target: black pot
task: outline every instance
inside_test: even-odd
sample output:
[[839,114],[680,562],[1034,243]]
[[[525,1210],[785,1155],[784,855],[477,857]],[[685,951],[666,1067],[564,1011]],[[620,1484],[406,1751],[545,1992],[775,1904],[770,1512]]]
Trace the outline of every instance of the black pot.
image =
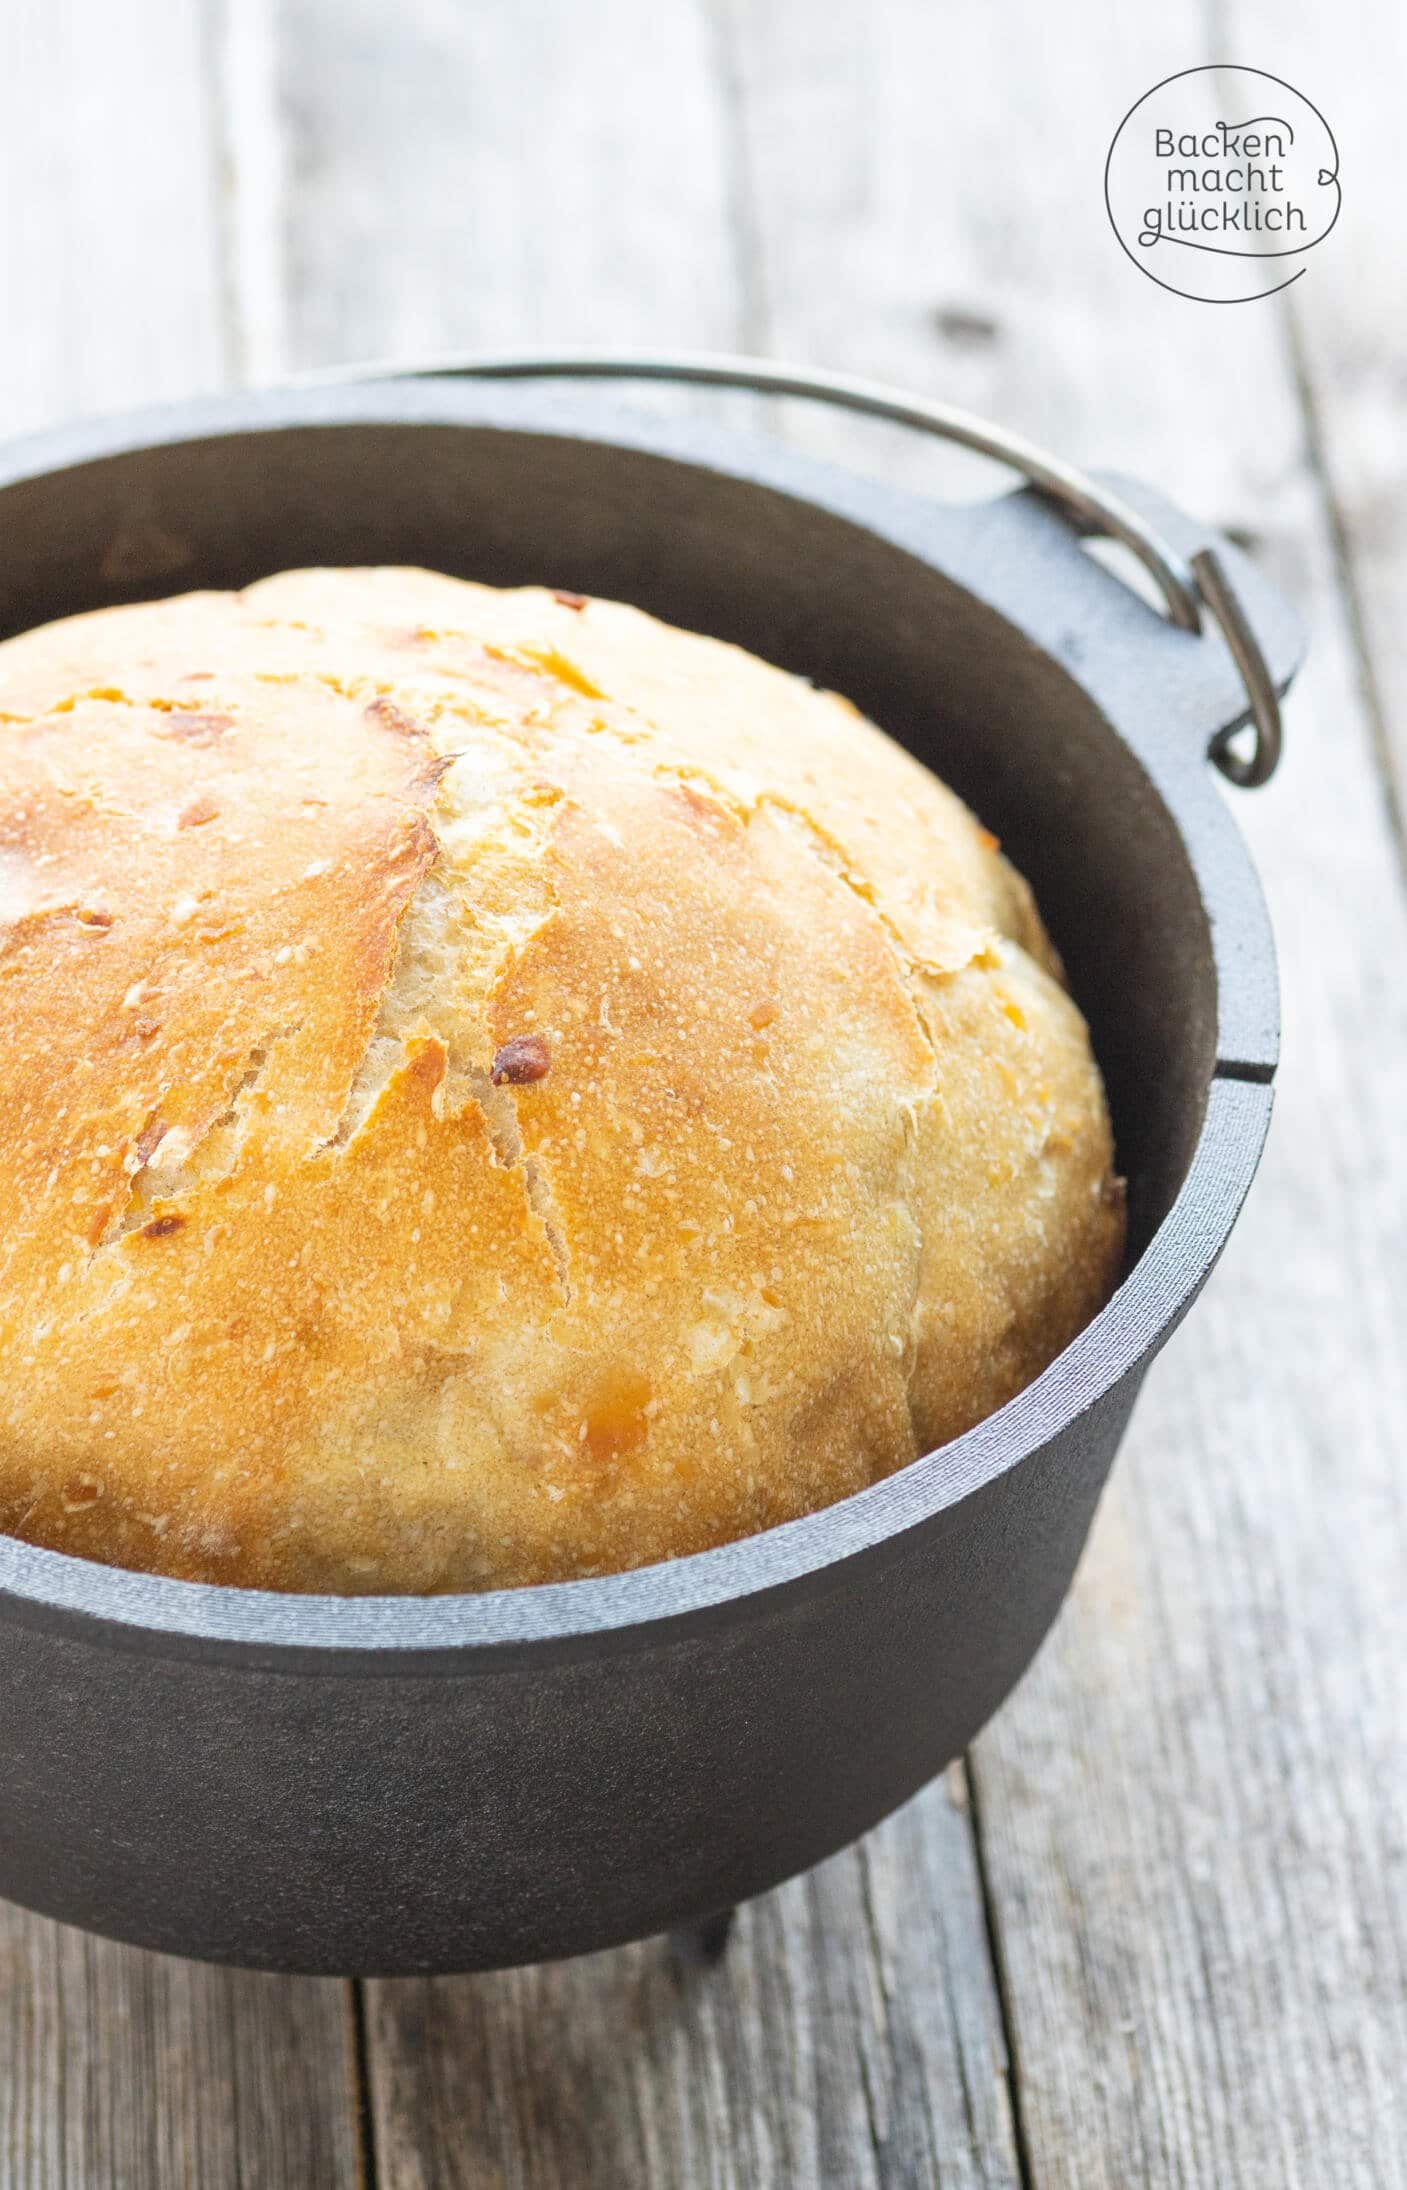
[[[722,635],[844,692],[966,795],[1032,881],[1094,1032],[1131,1193],[1129,1274],[1106,1309],[1028,1390],[967,1435],[831,1509],[719,1550],[611,1578],[489,1595],[424,1599],[300,1598],[149,1578],[0,1539],[0,1893],[46,1913],[158,1949],[285,1970],[385,1973],[483,1968],[575,1953],[700,1920],[801,1870],[872,1826],[965,1747],[1025,1669],[1062,1601],[1144,1369],[1204,1283],[1251,1180],[1268,1123],[1278,1030],[1273,950],[1256,881],[1207,764],[1209,740],[1247,712],[1239,669],[1219,639],[1176,628],[1089,556],[1051,503],[1026,489],[977,507],[932,507],[785,452],[535,391],[410,380],[270,392],[86,427],[13,447],[0,458],[0,624],[5,631],[114,600],[239,583],[303,563],[409,562],[505,584],[532,580],[633,601],[675,622]],[[1120,490],[1181,553],[1212,544],[1281,688],[1299,649],[1287,611],[1235,549],[1127,482]]]

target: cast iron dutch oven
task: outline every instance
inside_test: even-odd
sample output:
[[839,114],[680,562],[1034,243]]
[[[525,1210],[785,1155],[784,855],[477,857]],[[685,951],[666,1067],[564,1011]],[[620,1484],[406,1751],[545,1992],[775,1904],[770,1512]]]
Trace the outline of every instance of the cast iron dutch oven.
[[[1251,1181],[1269,1118],[1278,1029],[1273,951],[1258,887],[1208,762],[1250,783],[1269,773],[1299,636],[1283,604],[1237,550],[1139,486],[1083,478],[963,416],[848,382],[712,360],[533,360],[413,377],[293,387],[92,425],[12,446],[0,461],[0,628],[7,632],[114,600],[242,584],[275,569],[315,563],[416,563],[505,585],[533,581],[632,601],[673,622],[723,636],[845,693],[966,796],[1031,880],[1094,1032],[1131,1197],[1128,1274],[1104,1312],[1024,1393],[963,1437],[833,1508],[721,1549],[608,1578],[494,1594],[426,1599],[301,1598],[145,1577],[0,1539],[0,1893],[51,1915],[157,1949],[285,1970],[394,1973],[505,1966],[697,1925],[822,1858],[878,1822],[962,1750],[1023,1673],[1061,1603],[1144,1370],[1203,1285]],[[559,384],[567,371],[708,378],[822,396],[948,434],[1003,456],[1036,483],[978,506],[933,506],[762,443],[599,406]],[[1165,600],[1162,614],[1085,551],[1080,531],[1114,533],[1145,562]],[[1249,758],[1227,742],[1242,722],[1255,737]],[[490,385],[532,371],[554,386]]]

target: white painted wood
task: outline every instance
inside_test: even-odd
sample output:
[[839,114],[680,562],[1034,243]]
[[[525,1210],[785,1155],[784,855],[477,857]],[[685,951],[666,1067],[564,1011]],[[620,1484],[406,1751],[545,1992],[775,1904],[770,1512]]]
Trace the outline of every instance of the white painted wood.
[[1367,648],[1367,699],[1395,765],[1399,811],[1407,801],[1407,425],[1407,258],[1400,245],[1400,210],[1404,195],[1401,133],[1395,110],[1397,91],[1407,78],[1407,10],[1354,0],[1330,9],[1302,6],[1287,12],[1265,0],[1235,0],[1237,51],[1286,78],[1324,112],[1340,149],[1343,203],[1337,228],[1311,255],[1291,299],[1291,315],[1315,433],[1332,488],[1341,550]]
[[174,397],[220,384],[226,371],[219,279],[220,183],[212,156],[203,10],[182,0],[143,0],[139,7],[102,6],[95,0],[10,0],[0,13],[0,431],[13,431],[81,413]]
[[389,9],[379,0],[286,0],[283,54],[294,361],[303,365],[418,356],[441,349],[639,341],[645,334],[696,346],[732,343],[741,333],[729,224],[726,120],[711,90],[716,52],[707,8],[690,0],[603,0],[586,12],[561,0],[525,0],[518,6],[459,6],[455,0],[416,0]]
[[289,271],[286,261],[287,176],[285,119],[279,96],[280,0],[207,0],[213,138],[218,167],[222,219],[220,265],[229,379],[260,385],[281,378],[288,366]]

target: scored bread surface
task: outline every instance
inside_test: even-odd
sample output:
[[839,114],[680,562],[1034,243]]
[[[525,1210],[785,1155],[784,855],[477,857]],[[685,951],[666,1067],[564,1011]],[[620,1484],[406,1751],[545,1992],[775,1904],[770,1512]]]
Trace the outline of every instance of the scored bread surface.
[[467,1590],[597,1574],[707,1547],[835,1501],[967,1428],[1024,1387],[1107,1299],[1122,1254],[1123,1216],[1099,1071],[1026,887],[959,800],[848,705],[739,651],[607,602],[385,569],[288,572],[244,590],[95,612],[0,645],[0,1530],[135,1569],[249,1585],[338,1592]]

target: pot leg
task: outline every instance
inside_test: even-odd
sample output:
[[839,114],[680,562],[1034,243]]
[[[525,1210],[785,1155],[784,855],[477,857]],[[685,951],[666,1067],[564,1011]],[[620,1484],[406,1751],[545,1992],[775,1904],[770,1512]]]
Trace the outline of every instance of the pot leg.
[[736,1910],[729,1908],[669,1934],[671,1944],[677,1959],[686,1966],[702,1968],[715,1966],[722,1956],[734,1925]]

